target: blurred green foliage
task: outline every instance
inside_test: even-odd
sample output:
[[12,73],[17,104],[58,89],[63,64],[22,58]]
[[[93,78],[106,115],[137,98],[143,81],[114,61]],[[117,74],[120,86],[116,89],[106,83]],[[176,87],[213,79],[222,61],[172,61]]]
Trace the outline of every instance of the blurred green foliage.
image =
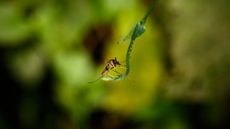
[[130,129],[193,129],[206,128],[213,129],[220,128],[225,129],[229,128],[228,122],[230,115],[229,109],[230,105],[229,87],[230,83],[230,68],[229,36],[230,18],[228,9],[229,1],[225,0],[214,1],[202,0],[185,1],[173,0],[159,1],[154,12],[150,16],[146,24],[146,31],[140,38],[136,39],[130,62],[131,71],[127,78],[121,81],[100,81],[90,84],[89,82],[99,77],[107,60],[116,57],[121,63],[125,61],[125,55],[129,43],[117,44],[120,38],[124,36],[143,16],[148,10],[151,0],[115,0],[50,0],[44,1],[36,0],[32,1],[28,0],[2,0],[0,4],[0,58],[1,88],[0,129],[7,129],[53,129]]

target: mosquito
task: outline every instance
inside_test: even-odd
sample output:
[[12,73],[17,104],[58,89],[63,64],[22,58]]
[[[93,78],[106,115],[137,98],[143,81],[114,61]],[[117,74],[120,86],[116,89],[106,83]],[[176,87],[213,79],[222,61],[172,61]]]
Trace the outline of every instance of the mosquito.
[[116,58],[116,57],[113,59],[111,59],[107,61],[106,65],[101,73],[101,76],[97,79],[94,81],[88,83],[92,83],[98,81],[98,80],[104,78],[102,77],[106,77],[106,76],[110,78],[110,80],[114,78],[108,75],[108,74],[110,70],[118,74],[121,74],[117,71],[113,69],[117,66],[121,66],[121,64]]

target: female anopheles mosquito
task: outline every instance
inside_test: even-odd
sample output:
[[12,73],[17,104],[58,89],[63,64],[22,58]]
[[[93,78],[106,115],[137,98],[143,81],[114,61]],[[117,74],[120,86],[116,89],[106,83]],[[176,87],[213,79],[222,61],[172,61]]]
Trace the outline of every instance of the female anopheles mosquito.
[[122,64],[118,61],[116,57],[113,59],[111,59],[106,62],[106,65],[101,73],[101,76],[97,79],[94,81],[88,83],[92,83],[98,81],[99,79],[106,80],[114,80],[114,78],[117,78],[110,75],[109,74],[110,71],[112,71],[119,75],[120,75],[122,74],[117,71],[113,69],[116,68],[118,66],[122,66]]

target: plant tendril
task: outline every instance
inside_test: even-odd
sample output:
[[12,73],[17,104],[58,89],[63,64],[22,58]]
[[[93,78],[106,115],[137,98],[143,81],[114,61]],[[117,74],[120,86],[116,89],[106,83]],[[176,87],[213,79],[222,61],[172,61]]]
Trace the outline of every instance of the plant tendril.
[[[116,80],[122,80],[126,77],[127,77],[130,71],[130,61],[133,45],[135,40],[142,35],[145,31],[145,24],[152,11],[153,11],[157,2],[157,0],[153,0],[153,2],[150,8],[143,18],[136,24],[133,31],[130,31],[133,33],[131,33],[131,37],[130,41],[126,54],[126,58],[125,63],[126,63],[125,67],[126,65],[126,70],[124,74],[121,74],[117,76],[117,77],[113,79]],[[130,33],[128,34],[129,36],[130,34]],[[127,39],[127,36],[126,37]]]

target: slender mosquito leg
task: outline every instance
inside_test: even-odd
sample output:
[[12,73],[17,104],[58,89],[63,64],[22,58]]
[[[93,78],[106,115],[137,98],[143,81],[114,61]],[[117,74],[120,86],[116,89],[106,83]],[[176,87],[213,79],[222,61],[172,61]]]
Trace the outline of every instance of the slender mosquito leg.
[[118,74],[122,74],[117,71],[113,69],[110,69],[113,71]]
[[121,65],[118,67],[125,68],[126,68],[126,65]]
[[108,76],[111,80],[115,80],[113,79],[117,78],[110,75],[107,75],[107,78]]
[[114,76],[112,76],[106,75],[113,80],[117,80],[118,77],[119,79],[119,75],[117,76],[112,77]]

